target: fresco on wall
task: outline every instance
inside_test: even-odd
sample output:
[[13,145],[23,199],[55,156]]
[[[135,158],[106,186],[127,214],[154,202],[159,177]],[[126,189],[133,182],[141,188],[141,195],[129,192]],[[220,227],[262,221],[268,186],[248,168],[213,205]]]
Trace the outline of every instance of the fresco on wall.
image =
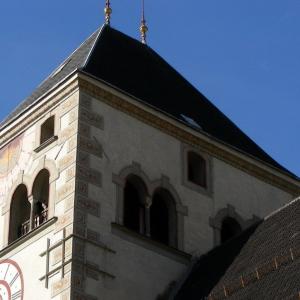
[[4,148],[0,149],[0,206],[3,205],[6,197],[21,171],[25,169],[31,161],[31,155],[34,138],[32,135],[26,136],[23,133],[7,145]]

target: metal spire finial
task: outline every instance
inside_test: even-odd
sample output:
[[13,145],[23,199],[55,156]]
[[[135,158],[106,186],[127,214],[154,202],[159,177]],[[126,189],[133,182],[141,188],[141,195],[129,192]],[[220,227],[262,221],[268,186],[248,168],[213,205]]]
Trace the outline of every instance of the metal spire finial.
[[145,13],[145,9],[144,0],[142,0],[142,17],[140,29],[141,36],[141,40],[143,44],[147,44],[147,36],[148,28],[146,24]]
[[110,0],[106,0],[106,3],[104,11],[105,15],[105,23],[106,25],[110,25],[111,16],[112,12],[112,10],[110,6]]

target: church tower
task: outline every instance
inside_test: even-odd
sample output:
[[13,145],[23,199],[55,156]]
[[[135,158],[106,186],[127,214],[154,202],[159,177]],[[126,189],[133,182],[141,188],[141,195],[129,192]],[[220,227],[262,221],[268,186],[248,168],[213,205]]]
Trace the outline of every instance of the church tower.
[[107,0],[105,24],[80,45],[47,79],[0,124],[0,300],[79,300],[116,299],[145,300],[166,299],[169,289],[184,276],[195,258],[225,242],[269,213],[292,200],[300,191],[299,179],[275,161],[249,138],[205,97],[190,84],[162,58],[146,44],[147,27],[144,18],[141,28],[142,42],[135,40],[110,26],[111,6]]

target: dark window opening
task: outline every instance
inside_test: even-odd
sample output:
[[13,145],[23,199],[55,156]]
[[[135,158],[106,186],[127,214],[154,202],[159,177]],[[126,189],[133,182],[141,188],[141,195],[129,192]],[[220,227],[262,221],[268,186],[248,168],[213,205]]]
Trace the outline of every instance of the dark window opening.
[[205,188],[207,188],[206,160],[194,152],[188,152],[188,179],[189,181],[194,183]]
[[144,184],[137,176],[132,176],[127,179],[126,184],[124,190],[124,217],[123,222],[126,227],[134,231],[144,234],[145,232],[145,210],[144,205],[145,201],[146,191]]
[[169,217],[168,208],[163,198],[158,194],[156,194],[153,198],[150,213],[151,211],[150,218],[151,238],[165,244],[169,244]]
[[242,229],[239,223],[234,219],[230,217],[228,217],[224,219],[222,223],[221,234],[221,242],[222,244],[233,238],[241,233]]
[[172,196],[167,190],[163,189],[158,189],[154,194],[150,211],[150,228],[151,238],[164,244],[176,247],[177,227],[177,222],[175,202]]
[[54,132],[55,122],[54,116],[48,118],[41,126],[40,145],[46,142],[48,140],[54,136]]
[[10,213],[9,236],[9,243],[13,242],[22,236],[28,233],[30,229],[30,214],[31,206],[28,200],[27,195],[27,189],[25,185],[20,185],[16,190],[13,195],[10,209]]
[[48,171],[45,169],[41,171],[40,171],[35,180],[33,187],[34,209],[34,214],[33,227],[37,227],[48,220],[48,213],[49,191],[49,179],[50,175]]

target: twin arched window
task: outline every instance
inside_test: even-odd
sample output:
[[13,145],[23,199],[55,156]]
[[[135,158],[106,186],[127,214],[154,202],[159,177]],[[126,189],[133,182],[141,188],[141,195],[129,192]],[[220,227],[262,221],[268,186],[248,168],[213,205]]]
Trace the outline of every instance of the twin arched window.
[[148,196],[148,192],[145,184],[142,179],[135,175],[129,175],[127,178],[124,190],[123,225],[128,228],[139,233],[147,236],[157,241],[170,246],[176,247],[177,241],[177,219],[175,202],[170,192],[164,188],[160,188],[155,191],[152,198]]
[[33,229],[39,226],[43,223],[48,220],[48,212],[49,190],[49,180],[50,174],[46,169],[42,169],[39,173],[35,179],[32,190],[32,198],[30,202],[29,200],[27,187],[23,184],[19,185],[15,191],[12,197],[10,208],[9,238],[9,243],[11,243],[23,236]]

